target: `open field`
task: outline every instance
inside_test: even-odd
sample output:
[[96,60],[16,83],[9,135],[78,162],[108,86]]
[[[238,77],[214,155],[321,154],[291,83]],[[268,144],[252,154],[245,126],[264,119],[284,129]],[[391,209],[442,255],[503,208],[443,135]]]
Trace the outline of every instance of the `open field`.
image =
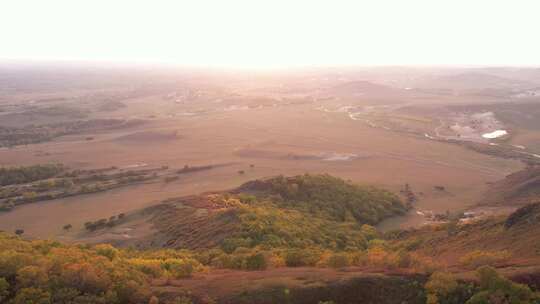
[[[24,224],[24,214],[44,214],[40,210],[62,217],[70,217],[73,223],[79,224],[91,217],[108,217],[111,211],[126,212],[169,197],[206,191],[230,188],[250,179],[281,174],[292,175],[306,172],[334,174],[360,183],[378,185],[397,192],[406,182],[417,192],[423,192],[415,207],[442,212],[466,207],[475,203],[486,188],[486,183],[495,181],[520,168],[518,161],[505,160],[476,153],[455,145],[406,136],[384,130],[374,129],[340,115],[322,113],[305,106],[288,107],[286,114],[277,109],[248,110],[198,118],[170,119],[148,122],[144,128],[61,138],[50,142],[1,150],[2,160],[11,160],[4,165],[16,165],[59,162],[74,168],[97,168],[115,166],[121,168],[143,163],[153,167],[166,166],[179,169],[186,165],[199,165],[229,163],[233,165],[202,172],[194,172],[168,184],[156,183],[121,189],[108,193],[90,195],[81,199],[66,199],[25,206],[2,215],[2,229],[11,230],[17,225],[22,226],[30,233],[39,231],[39,236],[49,236],[59,229],[63,222],[47,229],[50,224],[49,216]],[[156,140],[143,139],[139,144],[133,142],[134,136],[143,134],[146,139],[156,133]],[[176,138],[160,137],[157,132],[176,132]],[[449,193],[440,193],[432,188],[443,184]],[[88,136],[95,138],[90,143],[84,139]],[[333,157],[344,154],[351,158]],[[76,214],[85,214],[86,218],[79,218]],[[238,174],[238,170],[245,170],[245,175]]]

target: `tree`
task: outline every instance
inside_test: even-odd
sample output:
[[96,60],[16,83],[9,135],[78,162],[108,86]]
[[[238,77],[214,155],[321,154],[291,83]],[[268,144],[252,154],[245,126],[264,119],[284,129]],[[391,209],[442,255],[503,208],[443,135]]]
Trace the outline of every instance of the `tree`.
[[247,258],[246,263],[247,269],[252,270],[262,270],[266,269],[268,265],[267,260],[263,253],[257,253],[252,255],[251,255]]
[[535,303],[535,295],[528,286],[515,283],[499,275],[495,269],[489,266],[483,266],[477,269],[477,275],[479,282],[480,291],[468,300],[466,304],[502,303],[517,304]]
[[429,304],[436,304],[441,303],[440,299],[444,299],[451,293],[455,291],[458,286],[458,284],[456,280],[452,274],[443,272],[436,272],[431,275],[429,281],[425,284],[425,288],[427,292],[428,301],[426,302]]
[[37,196],[36,192],[30,191],[23,193],[23,197],[25,201],[30,201],[34,200]]
[[73,288],[60,288],[54,291],[54,295],[52,297],[53,303],[75,303],[74,299],[82,293],[78,290]]
[[51,304],[51,297],[50,293],[41,289],[37,288],[29,287],[31,288],[23,288],[18,291],[13,301],[14,304]]
[[361,226],[361,231],[364,235],[365,237],[368,241],[374,239],[375,239],[378,237],[378,233],[375,227],[372,226],[367,224],[365,224]]
[[342,268],[346,267],[350,265],[350,263],[349,259],[347,255],[342,253],[336,253],[331,256],[328,260],[328,266],[329,266],[333,268]]
[[46,287],[49,280],[49,278],[45,270],[37,266],[25,266],[17,271],[17,282],[19,286],[26,287]]
[[510,257],[510,253],[506,250],[502,251],[487,251],[475,250],[467,254],[460,258],[460,263],[465,266],[471,269],[476,269],[481,266],[493,266],[499,263],[507,261]]
[[190,277],[194,271],[192,263],[188,260],[182,259],[168,259],[164,261],[164,268],[167,269],[172,277],[178,279],[183,278]]
[[458,220],[453,219],[455,220],[451,220],[446,226],[447,234],[449,236],[453,236],[457,234],[459,232],[458,221]]
[[193,303],[189,297],[183,296],[181,297],[177,297],[173,300],[172,304],[191,304]]
[[116,289],[118,296],[118,303],[142,303],[148,301],[150,297],[151,293],[149,289],[145,288],[139,283],[133,280],[129,280],[116,283]]
[[25,233],[24,229],[16,229],[15,232],[16,235],[20,236]]
[[72,225],[71,224],[67,224],[63,226],[63,230],[68,231],[72,228]]
[[107,257],[108,259],[112,261],[113,260],[118,256],[119,252],[119,250],[108,244],[100,244],[95,246],[96,253],[99,255]]
[[9,294],[9,284],[5,278],[1,277],[0,278],[0,303],[3,303],[3,300],[6,299]]

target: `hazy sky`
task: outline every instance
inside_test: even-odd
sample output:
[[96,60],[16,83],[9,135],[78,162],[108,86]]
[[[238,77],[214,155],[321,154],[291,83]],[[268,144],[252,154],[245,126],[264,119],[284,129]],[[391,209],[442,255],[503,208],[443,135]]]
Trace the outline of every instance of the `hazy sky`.
[[117,0],[1,0],[0,5],[0,59],[77,60],[114,60],[132,62],[169,62],[192,65],[248,67],[270,67],[369,64],[380,65],[415,64],[540,65],[540,1],[536,0],[447,0],[343,1],[291,0],[245,1],[227,0],[155,1]]

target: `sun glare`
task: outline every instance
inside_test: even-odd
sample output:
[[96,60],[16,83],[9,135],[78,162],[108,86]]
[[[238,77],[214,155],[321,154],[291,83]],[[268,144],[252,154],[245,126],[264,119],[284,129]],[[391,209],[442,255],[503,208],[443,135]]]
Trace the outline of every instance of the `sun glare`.
[[536,36],[539,26],[536,14],[540,8],[537,1],[520,1],[518,6],[508,1],[320,1],[208,1],[81,1],[67,0],[37,1],[23,0],[3,2],[0,12],[0,32],[2,39],[0,53],[1,59],[74,60],[104,60],[138,62],[174,63],[183,65],[266,68],[319,65],[396,64],[537,64],[540,43]]

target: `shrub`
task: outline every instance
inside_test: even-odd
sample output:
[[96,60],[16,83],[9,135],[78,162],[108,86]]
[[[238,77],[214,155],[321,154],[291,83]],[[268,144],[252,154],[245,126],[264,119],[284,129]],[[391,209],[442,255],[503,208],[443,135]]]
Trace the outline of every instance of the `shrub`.
[[505,228],[508,229],[520,222],[525,222],[526,219],[530,218],[536,214],[540,211],[540,202],[536,202],[538,203],[529,204],[518,209],[509,216],[505,222]]
[[193,303],[191,299],[189,297],[183,296],[181,297],[177,297],[170,303],[173,304],[191,304]]
[[[150,290],[146,288],[141,288],[141,284],[134,280],[129,279],[116,283],[115,285],[116,296],[117,300],[112,303],[143,303],[149,300],[150,294]],[[112,301],[108,301],[105,303],[109,303]]]
[[172,277],[177,279],[190,277],[194,271],[193,262],[188,259],[168,259],[163,262],[162,266],[167,270]]
[[350,265],[350,261],[348,256],[346,254],[342,253],[335,253],[329,257],[327,263],[329,267],[336,268],[342,268],[346,267]]
[[360,266],[364,266],[368,264],[368,259],[367,252],[365,251],[355,251],[351,253],[350,252],[349,257],[351,265]]
[[412,255],[411,253],[411,267],[413,267],[416,271],[431,274],[441,268],[441,265],[433,260],[432,258],[424,256]]
[[439,303],[439,299],[447,297],[451,293],[455,291],[458,285],[457,281],[452,274],[443,272],[434,272],[430,277],[425,286],[428,298],[428,304],[432,304]]
[[395,256],[396,260],[396,265],[401,268],[408,268],[412,265],[413,261],[412,257],[411,256],[408,252],[404,250],[399,250]]
[[26,287],[44,287],[47,285],[49,278],[45,270],[42,268],[35,266],[27,266],[20,268],[17,272],[17,282],[19,286]]
[[36,288],[30,287],[32,288],[24,288],[19,290],[13,302],[15,304],[51,304],[51,296],[49,292]]
[[111,261],[118,256],[119,252],[119,250],[108,244],[100,244],[95,246],[95,250],[97,254],[103,256],[107,257]]
[[4,186],[8,185],[17,184],[27,183],[44,179],[50,178],[63,171],[64,167],[60,164],[56,165],[53,164],[49,165],[36,165],[24,167],[6,167],[0,168],[0,186]]
[[247,257],[246,262],[246,266],[248,270],[263,270],[267,268],[268,264],[268,262],[266,256],[262,253],[256,253]]
[[9,294],[9,286],[10,286],[6,279],[2,277],[0,277],[0,303],[3,303],[3,300],[6,299]]
[[252,241],[250,239],[240,238],[228,238],[222,241],[221,247],[226,253],[230,253],[234,252],[237,248],[242,247],[251,247],[251,245]]
[[367,260],[369,264],[369,265],[376,266],[386,266],[388,263],[389,254],[388,253],[384,248],[380,247],[373,247],[375,248],[370,248],[367,253]]
[[280,255],[276,254],[272,254],[269,258],[268,260],[269,266],[276,268],[286,266],[285,258]]
[[495,269],[489,266],[483,266],[476,270],[479,281],[479,286],[480,290],[467,301],[466,304],[502,303],[514,303],[519,304],[524,303],[538,303],[540,300],[531,290],[528,286],[515,283],[499,275]]
[[509,251],[492,252],[476,250],[467,254],[460,259],[460,262],[462,265],[471,269],[475,269],[481,266],[492,266],[508,260],[510,257]]
[[321,254],[312,250],[306,249],[293,249],[287,251],[284,256],[286,266],[290,267],[309,266],[314,266],[320,259]]
[[212,259],[210,264],[212,267],[219,268],[233,268],[232,265],[233,264],[231,255],[226,254],[221,254],[223,255],[216,256],[216,257]]
[[[0,232],[0,303],[20,304],[83,303],[99,304],[112,303],[147,303],[150,296],[148,282],[149,277],[122,256],[128,254],[136,258],[144,259],[145,253],[134,251],[127,252],[116,249],[108,245],[101,245],[94,247],[86,245],[64,245],[58,242],[46,241],[26,241]],[[165,253],[170,256],[174,253]]]
[[129,260],[130,264],[140,271],[152,277],[156,278],[162,276],[164,272],[161,266],[161,261],[156,259],[148,259],[134,258],[136,259],[131,259]]
[[375,227],[365,224],[361,226],[361,231],[366,239],[366,240],[370,241],[378,237],[378,233]]

